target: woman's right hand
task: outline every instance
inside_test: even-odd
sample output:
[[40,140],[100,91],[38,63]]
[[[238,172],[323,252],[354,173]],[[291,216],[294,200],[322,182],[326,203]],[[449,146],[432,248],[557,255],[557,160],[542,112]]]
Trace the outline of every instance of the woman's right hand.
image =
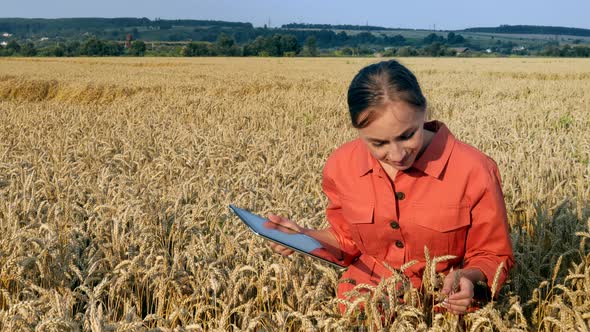
[[[285,233],[292,234],[297,234],[304,233],[305,229],[294,222],[288,219],[271,213],[268,217],[268,221],[264,225],[264,226],[271,229],[275,229]],[[294,250],[271,241],[270,246],[273,251],[278,253],[284,256],[288,256],[294,253]]]

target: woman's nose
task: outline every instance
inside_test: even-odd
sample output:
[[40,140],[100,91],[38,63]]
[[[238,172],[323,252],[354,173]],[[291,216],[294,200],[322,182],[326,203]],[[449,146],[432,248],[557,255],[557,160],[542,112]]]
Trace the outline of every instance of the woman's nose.
[[398,144],[391,144],[391,148],[388,152],[388,159],[394,162],[400,162],[405,156],[405,151],[402,147],[397,145]]

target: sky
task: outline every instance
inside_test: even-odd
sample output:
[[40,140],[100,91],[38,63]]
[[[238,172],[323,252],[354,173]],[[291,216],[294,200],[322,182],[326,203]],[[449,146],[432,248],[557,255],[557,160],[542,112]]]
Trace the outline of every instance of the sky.
[[573,27],[590,29],[590,0],[444,0],[408,0],[404,1],[386,0],[199,0],[42,0],[1,0],[0,5],[0,17],[52,18],[71,17],[140,17],[170,19],[218,20],[240,22],[249,22],[258,27],[268,23],[272,28],[289,23],[307,23],[369,25],[397,28],[456,30],[470,27],[497,26],[502,24],[517,25],[540,25]]

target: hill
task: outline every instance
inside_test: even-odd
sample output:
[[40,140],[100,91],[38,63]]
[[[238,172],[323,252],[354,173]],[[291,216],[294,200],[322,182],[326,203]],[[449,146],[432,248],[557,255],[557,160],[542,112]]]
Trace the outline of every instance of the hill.
[[590,29],[572,28],[566,27],[544,26],[518,25],[502,25],[498,27],[478,27],[461,30],[458,32],[475,32],[488,33],[511,34],[527,34],[550,35],[557,35],[590,37]]

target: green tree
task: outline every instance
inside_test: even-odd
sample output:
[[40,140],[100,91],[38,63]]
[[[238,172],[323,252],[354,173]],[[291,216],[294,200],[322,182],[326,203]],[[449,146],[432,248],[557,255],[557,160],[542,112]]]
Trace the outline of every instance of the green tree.
[[110,41],[104,42],[103,40],[103,47],[101,56],[119,56],[123,54],[124,52],[124,46],[120,43],[114,41]]
[[461,44],[465,42],[465,41],[464,37],[458,34],[456,34],[453,32],[449,32],[447,36],[447,42],[450,44]]
[[437,57],[445,53],[444,52],[441,42],[433,42],[433,43],[427,46],[423,49],[424,55],[430,56]]
[[317,44],[317,40],[315,36],[311,35],[305,40],[305,42],[303,50],[303,54],[306,56],[316,57],[318,54]]
[[298,54],[301,50],[300,44],[298,42],[296,36],[289,34],[285,34],[283,35],[275,35],[278,36],[279,53],[278,56],[285,56],[286,53],[293,54]]
[[216,45],[218,52],[220,55],[229,56],[235,56],[240,54],[239,49],[236,44],[234,38],[230,37],[226,34],[224,33],[220,33],[217,40]]
[[416,56],[417,54],[416,50],[413,48],[409,46],[404,46],[397,50],[396,54],[400,57],[405,57]]
[[129,54],[135,56],[144,56],[146,51],[146,46],[145,42],[141,41],[133,41],[131,46],[129,50]]
[[185,56],[207,56],[214,55],[213,47],[210,43],[206,42],[192,42],[183,47],[180,55]]
[[21,47],[19,43],[15,40],[11,40],[7,43],[6,48],[6,50],[11,54],[19,53],[21,49]]
[[423,44],[428,44],[430,45],[437,42],[440,43],[444,43],[444,37],[438,35],[434,33],[432,33],[430,34],[424,38],[423,39]]
[[21,48],[20,54],[23,56],[27,57],[31,57],[37,55],[37,51],[33,43],[29,42],[27,43],[25,43]]
[[86,40],[81,44],[80,49],[80,55],[95,56],[102,56],[103,54],[104,43],[96,38],[95,37],[91,37]]
[[246,56],[258,55],[259,56],[283,56],[286,54],[290,56],[298,54],[301,50],[301,48],[295,36],[288,34],[287,35],[275,34],[275,35],[268,37],[259,36],[251,43],[244,46],[243,54]]
[[55,46],[51,48],[50,47],[49,54],[50,56],[61,57],[62,57],[66,54],[65,49],[62,44],[59,44]]
[[71,57],[80,55],[81,49],[81,45],[79,41],[67,41],[64,47],[64,55],[70,57]]

